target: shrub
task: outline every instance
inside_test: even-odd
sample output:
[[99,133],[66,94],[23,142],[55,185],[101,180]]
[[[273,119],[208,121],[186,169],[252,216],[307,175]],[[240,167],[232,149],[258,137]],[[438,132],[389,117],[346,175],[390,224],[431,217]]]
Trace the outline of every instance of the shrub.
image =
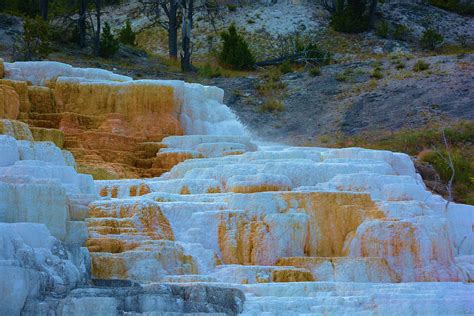
[[411,30],[406,26],[402,24],[398,24],[400,25],[397,25],[393,32],[393,38],[404,41],[408,39],[407,38],[411,32]]
[[343,72],[336,74],[335,78],[337,81],[344,82],[349,80],[349,78],[347,74]]
[[432,29],[427,29],[423,34],[421,39],[420,42],[421,46],[426,49],[433,50],[437,49],[443,42],[444,40],[443,36]]
[[375,33],[379,36],[383,38],[388,38],[389,32],[389,24],[387,21],[383,21],[377,25],[376,28]]
[[221,70],[219,67],[215,68],[209,63],[206,63],[203,67],[198,69],[199,74],[204,77],[212,79],[212,78],[216,78],[221,76],[222,75]]
[[224,67],[228,67],[232,69],[239,70],[243,70],[252,68],[255,63],[255,59],[249,48],[247,43],[243,37],[237,33],[236,27],[233,23],[229,28],[227,32],[224,32],[220,35],[223,41],[223,47],[221,52],[219,55],[219,61]]
[[119,47],[119,42],[114,36],[111,31],[109,23],[105,23],[104,27],[102,31],[102,34],[100,42],[100,50],[99,55],[104,58],[108,58],[114,56],[117,51],[118,51]]
[[370,76],[370,77],[378,80],[383,78],[384,76],[381,69],[379,68],[377,68],[373,70]]
[[321,75],[321,68],[316,66],[314,67],[312,67],[309,71],[310,76],[314,76],[313,77]]
[[237,11],[237,5],[229,4],[228,3],[227,7],[229,11],[229,12],[233,12]]
[[39,17],[33,18],[35,19],[26,18],[24,24],[24,29],[21,38],[19,42],[14,48],[16,52],[15,53],[19,59],[27,60],[38,59],[42,59],[47,57],[51,50],[50,47],[50,33],[49,24],[43,20]]
[[348,8],[339,13],[335,13],[331,18],[330,24],[336,31],[346,33],[360,33],[365,31],[369,29],[369,22],[368,18],[362,15],[352,12]]
[[285,62],[281,64],[279,68],[282,74],[286,74],[292,72],[293,70],[292,71],[292,66],[290,62],[291,61],[285,61]]
[[430,64],[422,60],[419,60],[414,64],[413,69],[416,72],[421,72],[426,70],[429,69],[430,65]]
[[134,46],[135,45],[136,33],[132,30],[130,20],[127,20],[125,26],[120,30],[118,38],[120,42],[126,45]]
[[283,102],[280,100],[275,99],[273,98],[269,98],[271,99],[267,99],[261,106],[260,105],[259,112],[281,112],[285,110],[285,108]]
[[403,61],[398,61],[395,66],[396,69],[399,70],[406,68],[405,67],[405,63],[401,62]]

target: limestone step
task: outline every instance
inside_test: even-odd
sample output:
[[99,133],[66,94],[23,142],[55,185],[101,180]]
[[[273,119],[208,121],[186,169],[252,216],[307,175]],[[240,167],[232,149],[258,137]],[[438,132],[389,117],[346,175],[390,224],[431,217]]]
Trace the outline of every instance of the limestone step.
[[306,269],[287,266],[288,267],[280,266],[256,266],[234,265],[220,265],[222,266],[217,266],[216,271],[210,274],[221,282],[243,284],[265,283],[278,282],[306,282],[315,281],[310,271]]
[[246,293],[246,298],[243,315],[303,315],[307,314],[318,315],[418,315],[465,315],[473,313],[472,296],[473,285],[460,283],[400,283],[384,284],[333,282],[313,282],[309,283],[264,284],[242,285],[241,289]]
[[291,266],[308,269],[317,281],[375,282],[386,282],[388,283],[401,281],[388,265],[386,260],[382,258],[364,257],[287,257],[285,258],[280,258],[276,264],[279,266]]

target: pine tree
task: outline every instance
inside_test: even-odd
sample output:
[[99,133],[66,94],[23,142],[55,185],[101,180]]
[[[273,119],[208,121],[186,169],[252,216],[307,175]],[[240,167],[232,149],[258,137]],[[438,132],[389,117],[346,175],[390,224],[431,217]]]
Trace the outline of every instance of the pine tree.
[[111,31],[110,25],[106,22],[102,31],[102,34],[100,42],[100,49],[99,54],[101,57],[108,58],[113,56],[118,51],[119,47],[119,42],[114,36]]
[[238,70],[249,69],[255,64],[255,59],[249,48],[247,43],[243,37],[237,33],[237,29],[233,23],[229,28],[227,32],[224,32],[220,35],[223,41],[223,48],[221,52],[219,57],[219,61],[223,66]]
[[119,37],[119,41],[124,44],[132,46],[136,45],[135,44],[136,35],[134,31],[132,30],[130,20],[127,20],[125,26],[120,30]]

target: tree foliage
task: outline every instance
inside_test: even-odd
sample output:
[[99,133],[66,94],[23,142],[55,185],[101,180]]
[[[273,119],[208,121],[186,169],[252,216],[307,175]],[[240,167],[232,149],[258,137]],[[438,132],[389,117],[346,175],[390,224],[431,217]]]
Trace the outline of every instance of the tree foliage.
[[136,33],[132,30],[130,20],[127,20],[124,27],[120,30],[118,38],[120,42],[127,45],[133,46],[135,45]]
[[111,30],[110,26],[107,22],[105,24],[102,31],[102,35],[100,41],[100,45],[99,54],[101,57],[108,58],[114,56],[117,51],[118,51],[119,47],[119,42],[112,33]]
[[34,18],[26,18],[24,24],[24,30],[21,37],[15,47],[15,54],[18,59],[27,60],[33,60],[46,58],[50,51],[50,32],[48,23],[39,17]]
[[226,32],[222,32],[221,36],[223,43],[223,47],[221,52],[219,56],[219,61],[223,66],[238,70],[250,69],[255,63],[255,59],[249,48],[247,43],[243,37],[238,33],[236,28],[233,23]]

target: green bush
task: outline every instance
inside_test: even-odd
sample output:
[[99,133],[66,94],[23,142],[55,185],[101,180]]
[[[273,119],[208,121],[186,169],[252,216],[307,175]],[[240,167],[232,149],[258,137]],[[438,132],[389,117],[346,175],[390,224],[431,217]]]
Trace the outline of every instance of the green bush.
[[293,71],[292,66],[290,61],[285,61],[285,62],[281,64],[279,68],[282,74],[286,74],[291,72]]
[[349,10],[345,10],[340,13],[335,13],[331,18],[330,24],[333,28],[335,30],[339,32],[348,33],[359,33],[369,30],[369,22],[368,18],[348,11]]
[[422,60],[419,60],[414,64],[413,69],[416,72],[421,72],[429,69],[430,65],[430,64]]
[[281,112],[285,110],[285,109],[284,105],[282,101],[274,98],[269,98],[271,99],[267,99],[261,106],[260,105],[259,112]]
[[118,38],[120,42],[126,45],[134,46],[135,45],[136,33],[132,30],[130,20],[127,20],[124,27],[120,30]]
[[227,7],[229,11],[229,12],[233,12],[237,11],[237,6],[232,4],[228,4]]
[[219,60],[220,64],[224,66],[232,69],[239,70],[251,69],[255,63],[255,59],[249,48],[247,43],[243,37],[237,33],[237,29],[233,23],[229,28],[227,32],[221,33],[221,37],[223,41],[223,46],[222,50],[219,55]]
[[443,36],[434,30],[432,29],[427,29],[423,34],[421,39],[420,42],[421,46],[426,49],[433,50],[437,49],[442,44],[444,40]]
[[402,24],[398,24],[400,25],[397,25],[393,32],[393,38],[403,41],[407,40],[408,36],[410,35],[411,31],[408,27]]
[[376,26],[375,34],[383,38],[388,38],[389,34],[390,27],[388,22],[384,20]]
[[15,47],[16,54],[18,59],[28,60],[37,59],[41,59],[46,58],[51,51],[50,44],[50,33],[49,24],[43,20],[39,17],[33,18],[35,19],[26,18],[24,22],[24,29],[21,38],[19,42]]
[[109,58],[115,55],[119,48],[119,42],[114,36],[111,31],[110,26],[110,25],[106,22],[102,31],[102,34],[100,42],[100,48],[99,55],[104,58]]
[[[459,151],[451,152],[451,156],[455,172],[455,176],[454,181],[455,184],[460,182],[470,184],[470,177],[474,175],[474,170],[471,165],[470,161]],[[431,164],[432,164],[439,174],[443,182],[447,183],[452,175],[452,170],[446,160],[444,160],[448,158],[448,154],[446,150],[442,150],[438,152],[433,151],[426,154],[422,157],[422,160]]]
[[379,68],[377,68],[373,70],[370,76],[372,78],[379,80],[383,78],[384,76],[381,69]]
[[214,69],[210,63],[206,63],[204,66],[198,69],[198,73],[202,76],[210,79],[219,77],[222,75],[221,70],[219,67],[215,68]]
[[311,76],[315,77],[321,75],[321,68],[317,66],[312,67],[309,71],[310,76]]

